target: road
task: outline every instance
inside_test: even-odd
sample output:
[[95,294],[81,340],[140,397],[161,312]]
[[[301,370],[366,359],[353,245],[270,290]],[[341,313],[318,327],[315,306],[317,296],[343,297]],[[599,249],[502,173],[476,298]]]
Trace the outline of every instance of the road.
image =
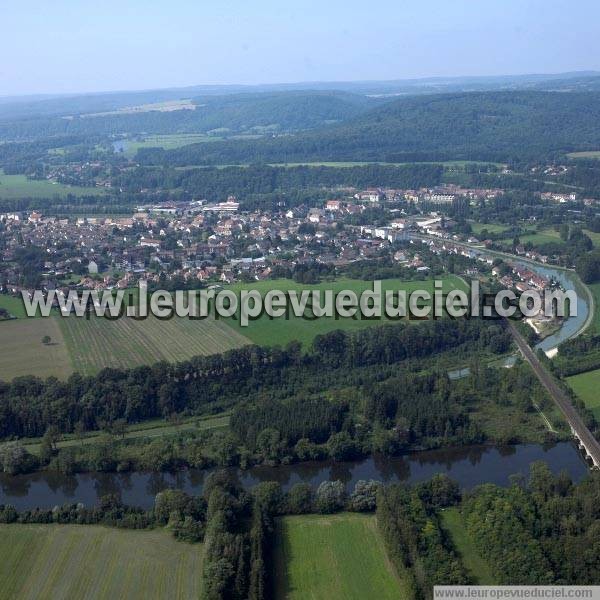
[[585,424],[583,420],[572,404],[569,398],[557,384],[553,376],[547,371],[523,337],[518,331],[512,322],[506,320],[509,329],[519,349],[532,368],[539,380],[546,389],[563,414],[575,436],[584,447],[589,457],[596,467],[600,467],[600,444],[595,438]]

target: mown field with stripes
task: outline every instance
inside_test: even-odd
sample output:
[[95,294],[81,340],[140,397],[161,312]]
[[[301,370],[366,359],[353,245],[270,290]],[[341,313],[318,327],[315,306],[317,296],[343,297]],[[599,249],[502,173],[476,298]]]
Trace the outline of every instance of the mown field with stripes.
[[367,599],[388,600],[403,599],[412,597],[406,582],[399,577],[387,557],[382,538],[378,532],[375,516],[352,513],[343,513],[338,515],[306,515],[285,517],[277,521],[274,568],[275,596],[278,600],[326,599],[331,600],[363,600]]
[[119,530],[97,526],[57,525],[16,525],[0,525],[0,600],[37,600],[46,599],[111,600],[119,598],[135,599],[178,600],[197,599],[201,597],[201,585],[203,545],[177,542],[168,532],[160,530],[150,531]]
[[[309,310],[308,318],[297,317],[292,314],[287,318],[271,318],[265,314],[249,322],[248,326],[241,326],[238,313],[231,318],[194,320],[176,317],[164,321],[153,316],[141,320],[125,317],[113,320],[92,316],[88,318],[54,316],[49,318],[21,318],[0,323],[0,343],[5,351],[0,356],[0,380],[10,380],[21,375],[54,376],[63,379],[74,372],[91,375],[106,367],[127,368],[152,364],[160,361],[175,362],[186,360],[194,356],[216,354],[251,343],[265,346],[284,345],[293,340],[301,342],[305,348],[309,348],[315,336],[339,329],[350,331],[378,325],[395,323],[385,318],[379,320],[329,317],[313,318]],[[233,285],[228,288],[237,294],[244,290],[256,290],[264,294],[273,289],[285,291],[330,290],[335,294],[343,290],[351,290],[358,295],[368,289],[372,289],[372,282],[349,279],[339,279],[314,285],[302,285],[289,280],[275,280]],[[403,291],[408,294],[418,289],[434,294],[433,280],[406,281],[390,279],[382,282],[382,290]],[[455,288],[465,289],[465,283],[453,274],[442,278],[444,294]],[[43,344],[41,339],[48,334],[53,342],[49,345]]]
[[181,318],[161,320],[151,316],[144,320],[137,320],[126,318],[115,320],[93,317],[89,319],[79,318],[58,318],[72,362],[74,370],[86,374],[93,374],[105,367],[125,368],[151,364],[161,361],[175,362],[185,360],[197,355],[208,355],[222,352],[251,343],[247,338],[221,321],[212,319],[192,320]]

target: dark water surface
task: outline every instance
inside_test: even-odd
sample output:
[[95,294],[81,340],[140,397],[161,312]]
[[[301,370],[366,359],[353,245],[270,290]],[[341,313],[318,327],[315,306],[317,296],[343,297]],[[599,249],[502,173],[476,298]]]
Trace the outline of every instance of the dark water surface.
[[[323,480],[342,480],[350,491],[359,479],[375,479],[388,483],[401,481],[414,482],[428,479],[436,473],[446,473],[464,488],[470,488],[482,483],[508,484],[510,475],[518,473],[528,475],[530,462],[544,460],[554,473],[566,470],[575,481],[582,479],[588,471],[587,465],[575,446],[568,441],[547,447],[531,444],[502,447],[487,447],[481,446],[420,452],[394,458],[372,457],[360,461],[335,463],[330,461],[307,463],[274,467],[256,467],[245,471],[238,469],[230,469],[243,486],[249,488],[262,481],[277,480],[285,490],[299,482],[305,482],[317,487]],[[38,507],[48,508],[65,503],[81,502],[88,506],[96,504],[100,496],[110,493],[118,493],[126,504],[150,508],[157,493],[167,488],[177,488],[199,495],[208,471],[188,470],[176,473],[89,473],[70,475],[48,472],[14,476],[0,474],[0,503],[11,504],[20,510]]]

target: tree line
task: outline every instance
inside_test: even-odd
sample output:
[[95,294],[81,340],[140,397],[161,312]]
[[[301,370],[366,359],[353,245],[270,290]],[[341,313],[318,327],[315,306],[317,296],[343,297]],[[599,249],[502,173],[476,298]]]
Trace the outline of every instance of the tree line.
[[115,186],[128,191],[135,191],[141,189],[182,189],[195,196],[210,198],[223,198],[233,194],[242,198],[252,195],[286,191],[292,189],[316,189],[324,187],[347,186],[362,188],[373,186],[408,188],[431,187],[440,184],[444,169],[440,164],[371,165],[344,167],[322,166],[272,166],[265,164],[252,164],[246,167],[231,166],[223,168],[210,167],[180,170],[176,169],[177,163],[170,163],[167,156],[158,155],[155,161],[154,150],[149,149],[142,152],[141,161],[143,165],[153,165],[153,168],[144,167],[121,173],[115,180]]
[[516,584],[591,585],[596,582],[599,565],[598,536],[600,529],[600,512],[596,501],[600,488],[600,479],[596,474],[589,476],[576,486],[565,473],[553,475],[545,463],[532,464],[528,482],[516,477],[508,488],[487,485],[481,486],[465,497],[462,507],[467,529],[479,552],[487,561],[499,584]]
[[10,382],[0,382],[0,436],[39,437],[52,425],[62,432],[72,432],[78,422],[84,431],[99,429],[102,423],[123,419],[131,423],[182,412],[199,413],[226,405],[231,406],[237,399],[255,392],[271,382],[283,383],[287,375],[306,368],[349,368],[398,363],[408,358],[424,357],[470,341],[484,345],[499,336],[506,341],[509,335],[497,327],[472,320],[441,320],[425,322],[419,328],[400,323],[393,327],[386,326],[349,333],[339,330],[316,337],[310,352],[303,353],[299,344],[292,342],[286,348],[249,346],[206,357],[198,356],[184,362],[173,364],[163,362],[131,369],[105,369],[95,376],[85,377],[76,373],[64,382],[52,377],[44,380],[31,376],[17,378]]

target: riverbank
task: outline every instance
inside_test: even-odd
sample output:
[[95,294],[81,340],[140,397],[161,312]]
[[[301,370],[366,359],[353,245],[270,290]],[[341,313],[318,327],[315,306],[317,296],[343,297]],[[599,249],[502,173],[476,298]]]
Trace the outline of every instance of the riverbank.
[[[591,289],[584,283],[574,269],[540,262],[527,258],[496,250],[489,249],[483,246],[452,240],[452,244],[479,252],[481,255],[500,258],[516,263],[528,264],[539,274],[549,277],[554,277],[566,289],[574,289],[578,296],[577,315],[564,321],[563,325],[557,333],[549,335],[536,345],[536,349],[541,348],[546,352],[552,350],[568,339],[572,339],[584,333],[596,320],[600,323],[600,315],[596,315],[597,303]],[[420,235],[412,235],[417,240],[439,240],[430,236]],[[572,287],[564,283],[570,279],[573,284]],[[598,292],[600,297],[600,286]]]
[[[472,446],[457,448],[422,451],[396,457],[373,456],[357,461],[314,461],[273,467],[258,466],[245,470],[234,468],[227,469],[244,488],[249,489],[263,481],[277,481],[286,491],[296,483],[304,482],[316,487],[325,480],[341,480],[349,491],[359,480],[375,479],[386,483],[425,481],[437,473],[444,473],[458,482],[461,488],[470,489],[482,483],[493,483],[504,486],[510,484],[510,476],[516,474],[527,476],[531,463],[542,460],[556,473],[565,470],[574,481],[580,481],[589,473],[588,466],[572,442],[560,442],[549,446],[538,444],[521,444],[513,446]],[[82,503],[87,506],[95,506],[103,495],[116,494],[125,504],[150,509],[158,492],[170,488],[180,489],[194,495],[201,494],[207,475],[215,470],[186,469],[175,473],[157,472],[103,473],[96,472],[67,475],[46,471],[14,476],[0,474],[0,504],[10,504],[19,510],[49,508],[66,503]]]

